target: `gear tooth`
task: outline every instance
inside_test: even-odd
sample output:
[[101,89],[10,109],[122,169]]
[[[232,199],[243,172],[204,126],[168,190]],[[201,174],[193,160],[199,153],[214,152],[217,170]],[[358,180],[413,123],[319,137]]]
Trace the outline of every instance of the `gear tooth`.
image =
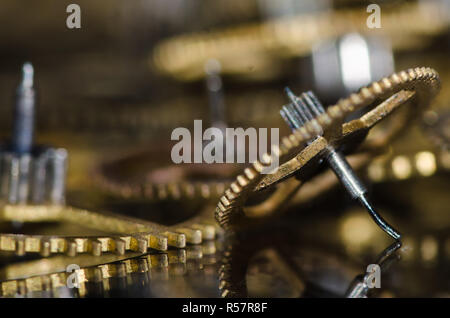
[[311,135],[306,128],[306,127],[303,126],[297,129],[297,131],[301,134],[303,139],[306,141],[310,140],[312,137]]
[[91,242],[91,251],[92,255],[97,256],[101,256],[102,254],[102,243],[101,241],[97,239],[93,239]]
[[148,246],[153,249],[161,251],[166,251],[168,248],[168,237],[165,235],[154,234],[150,234],[149,237]]
[[406,83],[408,81],[409,77],[406,71],[402,71],[398,74],[401,79],[401,82],[405,82]]
[[407,72],[409,76],[408,82],[409,81],[415,80],[418,77],[416,71],[416,69],[409,69]]
[[212,240],[215,238],[216,234],[216,227],[213,225],[209,224],[205,224],[201,223],[202,224],[195,224],[191,226],[193,229],[200,230],[202,234],[202,238],[205,240]]
[[288,138],[290,142],[292,147],[297,147],[300,143],[300,141],[296,134],[293,133],[288,136]]
[[181,233],[174,232],[170,231],[167,231],[162,234],[165,235],[167,237],[168,241],[167,240],[168,246],[170,246],[178,248],[184,248],[186,245],[186,238],[185,234]]
[[219,213],[220,213],[226,210],[226,209],[222,202],[219,202],[216,208],[216,214]]
[[184,191],[187,197],[189,198],[193,198],[195,195],[195,186],[189,183],[186,183],[184,187]]
[[253,167],[257,173],[261,173],[265,167],[264,166],[261,162],[257,160],[258,161],[255,161],[252,165]]
[[323,127],[326,127],[332,123],[332,119],[330,117],[327,113],[324,113],[320,115],[317,120]]
[[21,236],[20,236],[15,239],[15,251],[16,255],[21,256],[25,255],[26,251],[25,244],[25,238]]
[[248,179],[249,180],[253,180],[256,176],[256,172],[251,168],[246,168],[245,170],[244,168],[244,173]]
[[242,189],[236,182],[232,182],[230,186],[233,192],[237,194],[239,194],[242,190]]
[[381,83],[385,90],[390,91],[392,88],[392,84],[390,80],[388,78],[384,77],[381,81]]
[[[261,164],[265,165],[266,166],[270,165],[272,162],[272,156],[268,153],[267,152],[263,154],[260,160]],[[280,148],[276,145],[272,145],[271,148],[272,153],[274,156],[278,156],[278,152],[279,152],[278,148]]]
[[372,87],[370,87],[373,92],[377,95],[381,95],[383,92],[383,90],[381,86],[378,82],[374,82],[371,86]]
[[231,205],[231,203],[226,196],[222,196],[220,199],[220,201],[223,205],[224,206],[226,207]]
[[167,185],[167,188],[168,196],[176,200],[179,200],[181,197],[181,191],[179,185],[180,184],[174,183],[172,182]]
[[147,235],[140,233],[136,233],[138,234],[133,234],[131,238],[130,249],[137,252],[144,253],[147,251],[148,245],[148,237],[145,236]]
[[47,238],[41,238],[40,241],[40,254],[42,257],[46,257],[50,256],[51,252],[51,247],[50,240]]
[[232,201],[236,198],[236,194],[232,191],[230,189],[226,189],[228,190],[225,190],[225,195],[228,200]]
[[238,175],[236,179],[236,180],[239,184],[242,187],[246,187],[249,182],[246,177],[242,175]]
[[402,81],[401,76],[400,78],[399,74],[395,73],[391,75],[390,78],[390,79],[394,84],[399,85]]
[[348,108],[349,113],[350,112],[357,108],[361,107],[363,105],[363,101],[360,95],[356,93],[354,93],[350,95],[350,100],[352,105]]
[[[354,108],[350,99],[340,99],[337,104],[340,108],[342,110],[347,113],[353,112]],[[352,96],[357,96],[357,94],[353,94]]]
[[66,254],[71,257],[75,257],[77,254],[77,246],[76,242],[72,239],[66,239]]
[[305,124],[307,125],[304,126],[311,135],[315,136],[320,134],[320,131],[318,131],[316,125],[311,121]]
[[[363,97],[363,99],[368,100],[372,100],[374,97],[373,93],[371,91],[368,87],[364,87],[362,88],[361,88],[360,92]],[[331,116],[332,118],[334,117],[332,116]]]
[[200,244],[202,241],[202,233],[201,231],[197,229],[185,228],[180,228],[176,230],[178,232],[185,235],[186,239],[186,243],[187,242],[191,244]]
[[339,107],[335,105],[328,108],[328,113],[330,117],[334,119],[338,119],[342,118],[343,114]]
[[282,152],[285,152],[285,150],[290,149],[292,146],[292,144],[289,138],[287,137],[283,137],[281,140],[281,146],[285,148]]
[[124,255],[126,250],[126,244],[125,240],[121,239],[122,238],[118,238],[114,240],[115,246],[115,252],[119,255]]
[[205,183],[201,183],[200,186],[200,192],[202,197],[206,199],[210,197],[211,195],[210,189],[209,185]]

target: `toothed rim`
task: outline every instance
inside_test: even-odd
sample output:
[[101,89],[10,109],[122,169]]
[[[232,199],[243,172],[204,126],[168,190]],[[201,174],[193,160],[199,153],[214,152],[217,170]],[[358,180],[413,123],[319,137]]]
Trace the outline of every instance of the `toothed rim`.
[[[424,107],[428,106],[431,100],[437,93],[440,87],[440,82],[438,73],[431,68],[425,67],[413,68],[393,74],[392,75],[361,89],[357,92],[344,99],[341,99],[338,103],[327,108],[326,112],[316,118],[325,131],[332,126],[336,122],[340,123],[352,112],[372,103],[379,98],[386,98],[388,94],[393,95],[403,90],[416,92],[417,103],[417,107]],[[220,199],[215,211],[215,216],[216,220],[221,227],[227,230],[231,230],[236,227],[238,223],[244,219],[248,219],[243,210],[247,199],[255,187],[263,177],[261,173],[262,169],[266,164],[256,161],[247,171],[240,175],[231,185]],[[280,147],[275,152],[278,157],[280,163],[284,162],[287,155],[294,151],[302,150],[302,146],[296,146],[305,144],[310,135],[315,133],[313,125],[306,124],[287,137],[281,139]],[[293,139],[294,143],[290,142]]]

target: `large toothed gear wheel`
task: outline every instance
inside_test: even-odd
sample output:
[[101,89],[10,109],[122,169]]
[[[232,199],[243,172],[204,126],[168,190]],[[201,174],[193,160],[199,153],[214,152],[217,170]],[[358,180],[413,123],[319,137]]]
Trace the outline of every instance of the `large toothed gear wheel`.
[[165,226],[155,223],[139,219],[126,217],[111,213],[94,212],[61,205],[8,205],[0,206],[0,221],[6,222],[11,221],[36,223],[37,222],[52,222],[69,223],[99,231],[99,235],[81,236],[47,235],[35,235],[0,233],[0,251],[13,252],[20,256],[30,253],[39,253],[43,258],[56,254],[66,254],[70,256],[87,253],[98,257],[107,251],[121,255],[128,251],[145,253],[149,249],[161,251],[167,251],[169,247],[181,249],[186,247],[186,244],[199,244],[206,240],[214,239],[217,233],[216,226],[210,213],[210,207],[189,220],[170,226]]
[[[248,226],[273,215],[279,210],[282,204],[287,205],[305,181],[317,178],[322,155],[330,146],[345,153],[377,153],[406,126],[411,124],[411,120],[427,107],[440,88],[439,74],[431,68],[424,67],[406,70],[392,75],[361,89],[347,98],[341,100],[335,105],[328,107],[324,113],[317,116],[298,129],[292,134],[282,139],[279,147],[273,147],[271,155],[265,155],[263,160],[257,161],[243,171],[225,192],[216,207],[215,216],[218,223],[227,230],[234,230]],[[279,166],[272,174],[262,174],[263,169],[269,166],[275,155],[279,160]],[[359,118],[347,120],[350,116],[364,112]],[[380,122],[388,117],[392,117],[388,121]],[[373,127],[371,134],[366,136]]]

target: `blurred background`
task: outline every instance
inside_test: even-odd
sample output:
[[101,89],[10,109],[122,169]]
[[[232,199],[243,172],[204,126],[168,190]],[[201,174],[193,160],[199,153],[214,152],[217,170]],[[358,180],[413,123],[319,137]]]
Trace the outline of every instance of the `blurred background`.
[[[330,0],[223,0],[207,1],[195,0],[75,1],[81,9],[81,29],[68,29],[66,7],[74,1],[50,1],[1,0],[0,9],[0,135],[6,141],[11,135],[15,89],[20,81],[22,64],[27,61],[33,64],[38,95],[35,142],[67,148],[69,155],[67,202],[78,207],[112,211],[170,224],[195,214],[205,201],[161,198],[155,201],[123,195],[133,183],[146,182],[152,171],[170,166],[170,133],[177,127],[192,127],[196,118],[218,127],[279,127],[281,137],[289,132],[278,111],[287,101],[283,89],[288,86],[297,93],[313,89],[324,105],[331,105],[363,86],[395,72],[413,67],[427,66],[439,71],[442,83],[441,91],[429,109],[405,127],[402,134],[357,172],[368,184],[375,204],[384,216],[397,226],[405,236],[400,259],[391,264],[383,277],[382,289],[373,292],[376,297],[450,297],[450,198],[448,194],[450,159],[450,2],[446,0],[376,1]],[[201,249],[188,247],[188,258],[178,257],[150,279],[149,271],[111,275],[108,282],[89,283],[83,292],[65,291],[25,294],[29,296],[106,296],[215,297],[223,295],[219,274],[225,249],[235,250],[233,263],[246,265],[231,276],[241,288],[244,280],[247,290],[237,289],[238,295],[273,297],[342,297],[353,280],[389,246],[389,240],[339,187],[333,187],[313,199],[289,208],[289,213],[274,224],[245,233],[231,242],[220,238]],[[20,278],[35,276],[33,259],[6,256],[1,257],[0,278],[4,281],[15,280],[14,266],[30,267]],[[49,225],[18,228],[10,224],[2,224],[2,232],[14,231],[22,233],[85,232],[81,229]],[[225,173],[200,167],[199,172],[188,176],[187,182],[229,182],[236,172]],[[366,21],[372,13],[366,9],[374,1],[381,10],[381,28],[369,28]],[[97,173],[125,190],[111,191],[91,176]],[[148,257],[112,263],[114,273],[134,262],[151,262]],[[217,203],[219,191],[207,199]]]

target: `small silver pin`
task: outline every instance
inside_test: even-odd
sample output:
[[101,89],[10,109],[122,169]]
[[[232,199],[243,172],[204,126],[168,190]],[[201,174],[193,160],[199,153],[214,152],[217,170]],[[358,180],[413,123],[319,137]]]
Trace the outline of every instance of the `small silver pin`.
[[[387,233],[396,240],[399,240],[401,237],[400,233],[387,223],[374,209],[367,197],[367,190],[350,165],[345,158],[343,154],[337,151],[333,147],[328,147],[324,153],[325,159],[340,181],[347,191],[354,199],[358,199],[360,203],[364,206],[378,226],[379,226]],[[294,95],[290,89],[286,88],[285,90],[292,104],[285,105],[280,112],[281,115],[293,131],[299,128],[307,122],[314,119],[313,114],[317,116],[325,112],[324,108],[314,94],[310,91],[301,95],[301,98]],[[315,135],[313,138],[319,137]]]

